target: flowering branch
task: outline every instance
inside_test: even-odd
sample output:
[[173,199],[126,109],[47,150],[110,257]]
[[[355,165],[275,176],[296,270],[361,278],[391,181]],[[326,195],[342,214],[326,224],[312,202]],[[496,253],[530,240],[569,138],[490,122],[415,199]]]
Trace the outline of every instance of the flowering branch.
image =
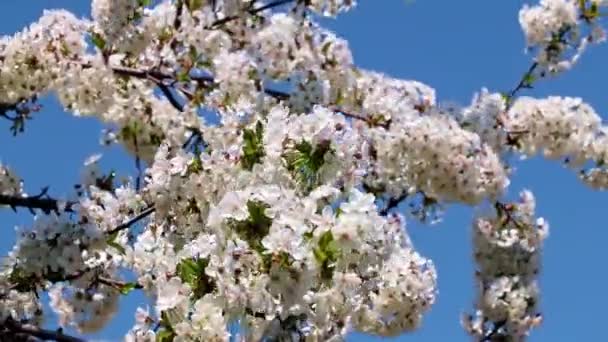
[[[294,2],[294,0],[278,0],[254,9],[250,9],[246,12],[251,15],[254,15],[265,10],[280,6],[289,3]],[[212,29],[232,21],[241,17],[240,15],[234,15],[232,16],[228,16],[222,19],[218,20],[211,24],[208,28]]]
[[519,92],[523,89],[532,87],[531,80],[536,69],[538,68],[539,64],[538,62],[534,62],[524,74],[515,88],[508,92],[506,96],[506,103],[508,108],[517,94]]
[[[173,75],[156,70],[142,70],[128,67],[116,66],[111,69],[118,75],[128,76],[137,78],[148,79],[154,82],[169,101],[179,112],[183,111],[184,107],[176,98],[169,88],[169,86],[162,81],[166,80],[170,80],[173,87],[177,80]],[[390,122],[376,119],[372,117],[367,117],[360,114],[344,111],[341,107],[333,106],[330,109],[347,117],[366,122],[368,125],[388,128]],[[263,88],[265,94],[280,101],[287,101],[291,96],[289,93],[269,88]],[[193,81],[210,86],[215,84],[214,77],[207,75],[199,75],[190,77]],[[180,91],[185,92],[190,98],[189,93],[184,91],[186,89],[180,89]]]
[[379,211],[379,215],[383,216],[387,215],[390,211],[397,207],[400,203],[408,197],[408,196],[407,192],[397,197],[392,197],[388,199],[385,208]]
[[155,208],[152,204],[151,206],[149,206],[139,214],[128,221],[114,228],[107,232],[108,235],[111,235],[125,229],[127,229],[139,221],[147,217],[153,213],[155,212]]
[[32,325],[20,323],[10,318],[9,318],[0,325],[0,337],[8,337],[12,341],[19,340],[30,341],[32,337],[38,339],[47,341],[50,340],[60,342],[84,342],[86,340],[64,334],[61,329],[55,330],[49,330],[40,328]]
[[488,331],[485,336],[483,336],[480,340],[480,342],[493,342],[496,337],[497,339],[501,329],[503,328],[506,323],[507,322],[503,320],[494,324],[491,330]]
[[[30,115],[32,112],[36,112],[40,110],[41,106],[36,103],[37,99],[35,95],[31,98],[27,99],[23,99],[15,103],[0,103],[0,117],[12,122],[11,130],[14,136],[24,131],[25,127],[25,121],[31,119]],[[7,113],[14,110],[15,114],[16,115],[12,116]]]
[[[522,76],[516,87],[511,90],[505,94],[505,101],[507,109],[508,110],[512,104],[514,99],[517,95],[517,93],[524,89],[528,89],[532,88],[532,84],[534,81],[534,74],[540,65],[538,61],[536,61],[531,64],[529,68]],[[560,42],[572,29],[572,27],[568,26],[559,31],[555,39]],[[553,44],[549,44],[545,49],[547,53],[554,48]],[[545,76],[543,71],[540,76],[543,77]]]

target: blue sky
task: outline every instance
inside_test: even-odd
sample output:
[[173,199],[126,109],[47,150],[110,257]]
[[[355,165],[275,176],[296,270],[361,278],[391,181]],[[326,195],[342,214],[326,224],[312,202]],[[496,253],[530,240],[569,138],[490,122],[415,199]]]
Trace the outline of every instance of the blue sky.
[[[533,56],[525,54],[523,37],[516,17],[524,1],[452,0],[399,0],[369,1],[361,0],[360,6],[335,20],[325,20],[325,24],[349,41],[357,64],[361,67],[384,72],[396,77],[419,80],[435,87],[440,101],[455,101],[467,105],[475,92],[484,87],[494,91],[508,90],[514,86],[531,62]],[[602,213],[608,203],[608,194],[589,190],[578,181],[575,174],[558,163],[535,158],[516,165],[517,171],[512,180],[511,195],[529,187],[537,195],[538,213],[549,220],[552,229],[544,251],[541,279],[542,297],[541,305],[545,318],[542,327],[534,331],[529,341],[550,341],[593,340],[604,335],[604,308],[608,307],[608,297],[603,293],[608,287],[608,278],[604,263],[608,258],[608,231]],[[9,164],[25,179],[27,190],[32,194],[50,184],[50,194],[60,197],[69,194],[72,186],[78,179],[82,163],[91,153],[104,152],[102,167],[117,169],[122,175],[135,174],[134,164],[119,148],[105,149],[98,145],[102,124],[91,118],[77,118],[63,112],[52,97],[43,100],[44,109],[28,124],[25,134],[14,137],[10,134],[8,122],[0,122],[0,161]],[[472,210],[466,207],[448,206],[443,222],[432,227],[411,223],[409,230],[415,244],[422,254],[433,259],[439,272],[439,293],[438,300],[419,331],[393,339],[397,341],[468,341],[459,324],[459,314],[472,309],[474,296],[470,225]],[[608,99],[604,96],[608,70],[604,64],[608,56],[608,44],[591,48],[574,69],[556,78],[539,82],[528,94],[540,97],[550,95],[581,96],[600,113],[608,113]],[[36,20],[45,8],[67,8],[81,15],[89,15],[89,1],[73,0],[52,0],[20,1],[0,0],[0,33],[9,35]],[[143,297],[136,295],[123,299],[121,312],[106,329],[94,337],[112,341],[119,340],[132,324],[135,306],[147,303]],[[25,211],[15,214],[9,210],[0,211],[2,226],[0,253],[6,254],[15,241],[14,225],[31,223],[31,216]],[[375,341],[380,339],[354,334],[348,341]]]

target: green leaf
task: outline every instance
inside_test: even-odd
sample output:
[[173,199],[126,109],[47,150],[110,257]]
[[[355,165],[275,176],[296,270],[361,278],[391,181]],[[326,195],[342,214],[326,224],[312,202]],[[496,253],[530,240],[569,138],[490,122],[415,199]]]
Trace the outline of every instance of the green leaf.
[[138,0],[138,3],[139,7],[143,7],[150,6],[152,1],[150,0]]
[[106,46],[106,41],[99,33],[93,32],[91,34],[92,41],[95,46],[101,50],[105,50],[104,49]]
[[262,121],[258,121],[255,126],[255,130],[249,129],[243,129],[243,143],[241,160],[241,164],[244,169],[251,170],[256,163],[260,163],[265,154],[263,142],[263,135],[264,129]]
[[118,250],[120,254],[125,255],[126,255],[126,251],[124,247],[116,242],[116,238],[117,238],[119,232],[117,231],[116,231],[109,236],[107,242],[108,245]]
[[305,241],[309,241],[312,240],[313,236],[313,232],[312,231],[308,231],[303,234],[303,238]]
[[328,52],[330,47],[331,47],[331,42],[329,41],[325,43],[324,43],[321,50],[322,54],[326,56]]
[[337,260],[338,260],[340,253],[339,247],[336,244],[332,232],[328,230],[319,237],[318,246],[313,248],[313,254],[315,258],[320,267],[321,278],[326,281],[332,280],[335,266],[334,265]]
[[325,157],[327,153],[333,153],[329,141],[321,143],[314,147],[308,142],[304,140],[297,144],[296,144],[292,150],[284,154],[283,157],[286,162],[286,167],[291,172],[295,179],[300,185],[305,192],[311,191],[317,183],[317,179],[318,173],[325,161]]
[[171,318],[172,314],[171,309],[161,312],[160,326],[162,329],[156,333],[156,342],[172,342],[176,336],[176,335],[172,326]]
[[193,174],[197,174],[201,171],[203,170],[202,161],[199,154],[195,152],[195,155],[190,164],[188,165],[187,170],[187,175]]
[[163,44],[169,42],[173,36],[173,31],[172,27],[168,26],[166,27],[164,27],[159,34],[158,38],[161,44]]
[[272,221],[265,214],[265,209],[268,207],[264,203],[260,202],[252,201],[251,200],[247,202],[247,206],[250,217],[251,224],[257,226],[270,226]]
[[174,339],[176,335],[175,334],[173,331],[165,330],[164,329],[159,331],[156,334],[156,342],[172,342]]
[[272,219],[265,214],[265,211],[268,207],[268,205],[262,202],[249,200],[246,205],[250,216],[246,220],[238,221],[234,220],[228,223],[239,237],[248,243],[250,247],[261,255],[266,253],[261,241],[267,235],[272,224]]
[[345,100],[342,89],[338,88],[338,92],[336,96],[336,100],[335,101],[337,106],[340,106],[344,104],[344,100]]
[[253,68],[249,70],[247,76],[248,74],[248,79],[253,80],[257,79],[258,77],[258,71],[255,69]]
[[531,73],[526,73],[523,77],[523,84],[524,86],[529,87],[533,84],[536,79],[534,75]]
[[190,286],[192,290],[194,298],[198,299],[202,297],[206,294],[212,292],[215,287],[215,285],[212,280],[206,275],[205,270],[208,264],[208,259],[204,258],[189,258],[181,261],[177,266],[177,271],[178,275],[182,281]]
[[186,0],[186,5],[187,7],[191,12],[196,10],[200,9],[203,5],[204,0]]
[[68,45],[65,40],[61,40],[61,46],[60,50],[61,54],[65,57],[69,56],[70,52],[69,46]]
[[501,92],[500,95],[503,101],[508,104],[509,103],[511,98],[509,94],[505,92]]
[[137,287],[137,283],[130,282],[121,286],[120,291],[120,292],[122,295],[126,295],[128,294]]
[[177,75],[176,77],[177,81],[182,82],[189,82],[190,80],[190,78],[189,71],[185,70],[180,70]]

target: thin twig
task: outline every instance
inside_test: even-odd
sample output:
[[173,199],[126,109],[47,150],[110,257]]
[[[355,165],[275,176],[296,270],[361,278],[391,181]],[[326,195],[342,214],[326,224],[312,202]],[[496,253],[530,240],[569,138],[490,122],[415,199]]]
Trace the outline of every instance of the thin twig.
[[155,212],[155,208],[153,205],[149,206],[136,216],[132,218],[128,221],[112,229],[107,232],[108,235],[111,235],[120,231],[126,229],[130,227],[134,224],[150,215]]
[[[507,110],[512,106],[513,100],[521,90],[533,88],[532,87],[530,79],[541,65],[536,61],[534,61],[523,75],[516,86],[508,92],[506,94],[506,108]],[[560,30],[556,38],[559,40],[561,40],[571,31],[572,27],[567,27]],[[551,44],[545,48],[547,50],[551,48]],[[541,73],[541,78],[545,75]]]
[[405,193],[397,197],[392,197],[387,200],[385,208],[379,211],[379,215],[384,216],[388,214],[391,210],[397,207],[401,202],[407,198],[407,193]]
[[136,191],[139,191],[141,187],[141,183],[143,175],[143,172],[141,164],[141,160],[139,154],[139,149],[136,135],[133,135],[133,139],[135,151],[135,164],[137,172],[136,183],[135,185]]
[[138,283],[131,283],[113,279],[100,276],[99,275],[96,279],[97,282],[120,290],[121,289],[127,286],[132,285],[134,289],[142,289],[143,287],[144,286]]
[[512,222],[518,229],[523,230],[525,227],[522,223],[518,221],[516,217],[514,217],[512,212],[513,208],[501,202],[495,202],[495,207],[499,213],[503,213],[506,215],[507,221],[508,222]]
[[492,341],[495,336],[496,338],[502,328],[506,325],[506,321],[504,320],[494,323],[494,324],[491,330],[488,331],[484,337],[480,339],[480,342],[490,342]]
[[[172,92],[170,90],[168,85],[163,82],[163,80],[173,80],[176,84],[174,76],[156,70],[152,71],[141,70],[133,68],[123,67],[113,67],[114,72],[120,75],[148,79],[156,83],[162,92],[176,109],[183,111],[183,105],[179,103]],[[363,115],[346,111],[343,109],[332,105],[330,109],[347,117],[366,122],[368,125],[372,126],[388,128],[390,122],[379,121]],[[265,94],[280,101],[286,101],[292,96],[288,93],[283,91],[267,88],[262,89]],[[196,76],[192,76],[190,80],[209,86],[214,85],[215,81],[213,77],[208,75],[200,75]],[[190,98],[194,95],[190,93],[183,87],[179,90]]]
[[517,93],[524,89],[531,87],[528,80],[533,74],[539,66],[539,62],[535,62],[530,65],[528,70],[524,73],[516,87],[507,93],[507,107],[509,107]]
[[[250,9],[245,12],[251,15],[254,15],[260,12],[289,3],[296,1],[294,0],[278,0],[280,1],[275,1],[254,9]],[[206,28],[211,29],[216,28],[231,21],[241,18],[241,15],[234,15],[232,16],[228,16],[214,22]]]
[[[172,93],[168,86],[161,80],[156,77],[149,74],[146,74],[146,78],[154,82],[159,88],[163,94],[175,109],[181,112],[185,111],[184,110],[184,105],[179,102],[174,93]],[[168,76],[164,78],[169,78],[169,76]]]

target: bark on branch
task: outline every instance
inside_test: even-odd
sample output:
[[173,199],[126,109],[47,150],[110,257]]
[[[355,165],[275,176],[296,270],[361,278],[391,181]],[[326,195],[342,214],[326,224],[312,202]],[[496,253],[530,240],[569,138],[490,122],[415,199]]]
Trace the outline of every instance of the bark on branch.
[[0,324],[0,341],[29,341],[33,338],[45,341],[70,342],[85,342],[84,339],[79,338],[65,334],[60,330],[49,330],[40,328],[32,325],[20,323],[10,318]]
[[26,197],[6,195],[0,195],[0,205],[10,206],[15,212],[17,208],[26,208],[32,211],[36,209],[41,210],[45,213],[48,214],[53,211],[57,212],[61,210],[69,212],[73,212],[72,206],[75,204],[72,202],[65,202],[65,206],[61,205],[60,201],[52,198],[45,198],[39,195],[35,196],[26,196]]

